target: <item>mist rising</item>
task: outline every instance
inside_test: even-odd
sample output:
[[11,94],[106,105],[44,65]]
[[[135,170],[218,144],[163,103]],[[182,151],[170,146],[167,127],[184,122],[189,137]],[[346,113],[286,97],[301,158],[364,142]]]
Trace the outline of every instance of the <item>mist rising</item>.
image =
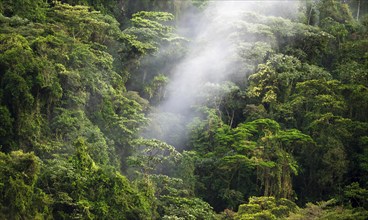
[[[170,137],[170,133],[175,129],[180,129],[184,131],[186,126],[191,120],[195,116],[193,106],[200,105],[203,100],[199,98],[208,84],[216,85],[224,83],[235,73],[245,81],[249,73],[249,70],[242,70],[241,64],[244,60],[245,55],[240,56],[239,48],[242,48],[242,44],[252,45],[257,42],[262,41],[271,46],[272,42],[268,39],[254,39],[258,37],[251,35],[241,34],[241,30],[248,28],[244,26],[247,21],[246,13],[250,13],[284,17],[295,18],[298,7],[298,1],[209,1],[205,9],[197,15],[183,15],[188,19],[179,25],[178,30],[190,40],[187,54],[176,66],[172,71],[169,85],[167,87],[166,99],[157,107],[157,111],[153,115],[152,120],[156,127],[150,127],[148,136],[160,139],[174,145],[181,144],[185,137],[177,138],[174,142]],[[169,114],[173,120],[170,120]]]

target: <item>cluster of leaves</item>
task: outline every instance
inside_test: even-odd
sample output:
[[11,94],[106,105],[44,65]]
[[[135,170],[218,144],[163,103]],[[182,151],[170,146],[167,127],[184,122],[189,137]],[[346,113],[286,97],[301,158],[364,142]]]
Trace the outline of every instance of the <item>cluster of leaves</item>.
[[296,204],[289,200],[285,199],[279,199],[277,200],[273,197],[250,197],[248,203],[239,206],[238,212],[234,215],[234,219],[239,219],[243,220],[250,219],[248,220],[257,219],[282,219],[288,216],[290,212],[296,211],[298,208]]
[[[159,179],[154,175],[163,163],[177,162],[182,156],[171,146],[158,140],[136,139],[140,129],[147,121],[144,115],[149,103],[137,93],[126,89],[130,74],[145,78],[147,69],[154,68],[143,57],[148,56],[157,56],[155,63],[163,62],[175,52],[179,56],[180,50],[176,50],[184,40],[174,34],[172,26],[173,15],[169,13],[144,11],[133,14],[128,23],[122,24],[106,13],[117,15],[110,9],[118,3],[107,1],[64,1],[73,5],[56,2],[32,1],[26,4],[1,0],[0,5],[1,52],[0,59],[0,146],[1,151],[0,166],[1,219],[35,219],[44,218],[53,219],[140,219],[165,218],[194,219],[215,216],[211,206],[191,193],[175,193],[168,190],[176,187],[186,192],[187,183],[178,184],[181,180],[162,175]],[[164,95],[163,87],[169,82],[167,76],[160,74],[159,63],[156,69],[143,82],[139,91],[150,99],[160,101]],[[120,171],[126,172],[135,181],[129,181]],[[160,188],[164,181],[169,186]],[[127,26],[122,32],[120,26]],[[160,50],[163,45],[166,49]]]
[[[195,163],[195,192],[214,206],[215,210],[235,209],[250,196],[272,196],[276,198],[298,199],[298,205],[310,201],[327,200],[331,198],[345,198],[345,204],[354,204],[353,200],[347,198],[348,194],[342,194],[344,186],[358,181],[364,192],[366,188],[366,149],[368,88],[366,83],[367,75],[366,29],[363,22],[358,23],[352,18],[347,4],[336,1],[326,0],[314,5],[314,9],[319,11],[319,20],[314,27],[310,25],[312,18],[305,24],[278,17],[264,16],[246,12],[239,21],[229,25],[234,34],[232,39],[238,48],[237,68],[232,75],[231,82],[204,85],[204,93],[199,95],[201,106],[197,106],[202,115],[192,123],[190,148],[198,153]],[[344,218],[366,215],[363,204],[356,204],[345,210]],[[329,211],[329,216],[338,216],[338,204]],[[243,215],[242,219],[258,218]],[[267,220],[281,217],[269,216]],[[362,193],[359,200],[366,198]],[[252,214],[262,214],[259,210]]]
[[31,218],[37,217],[40,218],[49,216],[51,213],[47,206],[51,203],[52,199],[36,186],[40,174],[41,162],[39,158],[33,153],[25,153],[22,151],[14,151],[9,154],[0,153],[0,173],[1,177],[0,186],[0,211],[1,209],[0,217],[4,219],[11,217],[14,219]]
[[[137,27],[137,32],[129,31],[123,32],[119,29],[120,24],[111,16],[92,10],[87,6],[73,6],[56,2],[49,5],[41,1],[31,1],[28,5],[15,2],[1,1],[0,29],[2,33],[0,37],[0,117],[2,121],[0,128],[0,139],[1,155],[1,218],[7,219],[42,218],[72,219],[76,218],[91,219],[103,217],[107,219],[150,219],[153,214],[146,195],[118,171],[126,169],[125,158],[131,154],[131,141],[137,137],[139,129],[146,121],[143,111],[148,103],[136,93],[127,91],[125,87],[128,67],[122,68],[121,60],[129,62],[125,54],[133,51],[137,44],[159,45],[151,43],[159,40],[164,35],[150,36],[146,39],[137,39],[142,30],[155,29],[157,34],[169,31],[170,27],[163,24],[159,30],[154,27]],[[140,23],[154,24],[156,18],[160,21],[174,18],[168,13],[142,13],[134,15],[132,22],[136,26]],[[136,53],[134,58],[141,56],[145,53]],[[24,153],[15,150],[21,150],[35,153]]]
[[[198,94],[196,109],[199,115],[189,125],[189,141],[184,144],[190,151],[181,151],[184,131],[175,124],[187,119],[173,114],[162,115],[156,129],[162,129],[159,123],[171,122],[169,133],[162,136],[176,146],[154,139],[138,138],[139,132],[147,123],[145,115],[150,104],[158,104],[165,99],[165,87],[170,81],[170,70],[185,54],[187,41],[174,33],[173,13],[152,11],[156,8],[178,13],[190,3],[184,1],[113,1],[67,0],[71,5],[52,1],[28,0],[24,2],[1,0],[0,8],[0,218],[7,219],[278,219],[365,219],[367,215],[368,139],[368,102],[367,19],[360,15],[360,22],[354,21],[347,4],[334,0],[306,1],[301,22],[275,17],[244,13],[239,20],[226,26],[231,33],[227,39],[238,48],[228,82],[203,84],[203,93]],[[305,208],[298,208],[293,201],[302,204],[308,202]],[[203,7],[206,1],[194,1]],[[214,211],[224,211],[217,216]]]
[[[283,130],[276,121],[269,119],[259,119],[245,123],[240,123],[237,127],[232,128],[222,122],[213,110],[208,110],[208,114],[207,119],[194,122],[191,133],[192,139],[192,146],[202,159],[198,161],[196,172],[198,176],[198,185],[203,186],[199,189],[199,194],[208,201],[213,201],[217,198],[216,208],[220,210],[224,208],[235,208],[249,196],[260,191],[264,196],[274,196],[278,198],[294,198],[294,193],[292,186],[292,177],[298,174],[299,167],[294,156],[294,152],[315,145],[310,136],[306,135],[295,129]],[[223,208],[224,203],[227,205]],[[207,172],[210,168],[211,172]],[[220,196],[221,200],[217,200]]]

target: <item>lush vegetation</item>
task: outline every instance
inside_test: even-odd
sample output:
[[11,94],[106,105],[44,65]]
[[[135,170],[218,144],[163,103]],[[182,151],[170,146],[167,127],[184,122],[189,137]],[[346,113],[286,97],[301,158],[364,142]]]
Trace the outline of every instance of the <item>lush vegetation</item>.
[[[0,219],[367,219],[368,212],[368,2],[361,0],[340,1],[336,0],[302,1],[298,17],[286,18],[246,13],[235,23],[228,23],[238,53],[234,57],[235,68],[230,70],[228,82],[206,84],[202,94],[198,94],[198,103],[192,110],[197,116],[183,126],[181,115],[167,113],[159,116],[159,123],[172,123],[167,130],[150,119],[153,109],[166,99],[165,89],[172,77],[171,70],[186,54],[190,40],[176,33],[176,19],[190,11],[198,16],[206,6],[206,1],[148,1],[71,0],[59,1],[29,0],[0,0]],[[155,132],[157,139],[146,138]],[[156,133],[162,131],[162,138]]]

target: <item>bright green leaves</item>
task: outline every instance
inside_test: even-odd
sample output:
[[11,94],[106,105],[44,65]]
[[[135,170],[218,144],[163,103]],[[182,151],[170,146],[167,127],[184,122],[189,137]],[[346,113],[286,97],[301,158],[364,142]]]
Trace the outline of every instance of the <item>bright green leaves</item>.
[[154,139],[149,140],[140,138],[142,139],[133,140],[131,144],[137,148],[136,150],[137,154],[130,157],[130,161],[131,165],[135,165],[142,170],[143,174],[147,174],[157,170],[157,166],[168,160],[177,160],[181,155],[174,147],[169,145],[164,142]]
[[291,130],[281,131],[279,132],[277,136],[280,142],[281,142],[285,145],[285,149],[289,152],[293,152],[294,145],[295,146],[301,145],[307,143],[312,144],[314,143],[313,139],[308,135],[304,134],[300,131],[296,129],[289,129]]
[[93,160],[90,156],[87,151],[87,147],[84,139],[80,138],[77,138],[74,144],[75,152],[75,157],[73,160],[73,162],[75,162],[74,166],[78,169],[82,170],[96,170],[96,166]]
[[[206,185],[211,185],[207,192],[216,189],[220,190],[223,202],[230,207],[236,206],[242,201],[243,197],[253,190],[260,190],[264,196],[274,196],[278,198],[292,198],[294,194],[292,183],[293,176],[297,175],[299,170],[299,166],[294,156],[294,152],[299,152],[303,149],[315,145],[311,137],[295,129],[289,130],[283,130],[276,121],[269,119],[260,119],[245,123],[241,123],[237,127],[232,129],[223,124],[213,110],[208,112],[208,118],[193,125],[192,136],[195,141],[191,142],[194,149],[202,155],[203,161],[197,164],[196,171],[200,176],[199,181]],[[247,182],[253,178],[259,179],[258,186],[249,186],[246,188],[241,187],[241,182]],[[212,174],[201,173],[206,169],[212,169]],[[211,201],[212,198],[204,194],[204,198]]]
[[173,14],[162,12],[152,12],[142,11],[137,13],[133,14],[131,21],[132,25],[135,27],[140,28],[144,30],[150,30],[154,31],[151,36],[157,38],[155,39],[159,39],[159,37],[161,37],[165,36],[165,33],[171,32],[172,28],[161,23],[175,19],[174,18]]
[[[130,137],[134,136],[141,123],[145,121],[140,104],[129,98],[125,91],[124,80],[115,70],[114,60],[111,53],[116,53],[119,47],[115,47],[121,34],[118,22],[111,17],[89,9],[85,6],[73,6],[57,3],[50,10],[48,14],[50,22],[46,24],[18,22],[15,29],[14,23],[16,18],[3,19],[1,28],[8,33],[1,36],[1,48],[0,63],[4,72],[1,78],[2,94],[2,103],[6,105],[15,121],[15,135],[19,137],[18,143],[23,148],[38,150],[37,148],[47,149],[50,154],[52,147],[43,146],[50,144],[51,140],[42,143],[38,142],[40,136],[49,132],[44,125],[48,121],[52,122],[52,131],[46,135],[50,139],[54,138],[58,141],[66,140],[71,142],[56,145],[54,150],[58,151],[63,144],[66,149],[70,149],[74,138],[81,136],[85,137],[92,147],[90,153],[97,162],[105,164],[107,160],[107,155],[115,150],[108,150],[105,134],[116,144],[111,146],[117,148],[126,147]],[[116,133],[128,135],[120,138]],[[25,133],[28,129],[32,134]]]
[[9,17],[16,16],[21,16],[28,19],[36,21],[44,21],[46,18],[46,13],[48,4],[43,0],[2,0],[0,3],[0,13],[5,15]]
[[[131,77],[128,83],[128,88],[138,91],[141,95],[150,98],[154,104],[163,99],[163,90],[162,86],[167,83],[168,73],[168,69],[173,68],[179,58],[183,57],[185,52],[184,44],[186,40],[175,33],[172,20],[174,19],[172,14],[165,12],[151,12],[143,11],[134,14],[130,22],[130,26],[122,32],[121,39],[124,43],[125,48],[121,52],[121,61],[124,66],[122,67],[131,73]],[[162,91],[157,91],[157,89]]]
[[[298,150],[297,148],[304,145],[307,146],[313,143],[313,140],[307,135],[303,134],[297,130],[288,130],[282,131],[278,123],[269,119],[260,119],[237,126],[243,129],[239,130],[249,132],[248,139],[254,141],[255,143],[250,149],[248,146],[248,156],[253,165],[257,168],[257,178],[260,180],[262,189],[265,196],[275,196],[279,198],[291,198],[293,194],[292,184],[291,180],[293,175],[297,175],[299,167],[293,155],[294,150]],[[240,143],[248,144],[248,142],[241,141]]]
[[19,109],[20,105],[28,107],[28,110],[33,105],[34,98],[31,92],[32,86],[32,82],[34,75],[34,71],[37,65],[33,56],[32,51],[27,40],[23,36],[16,34],[10,34],[8,35],[1,35],[0,41],[2,45],[0,49],[2,53],[0,56],[0,65],[6,67],[1,70],[4,74],[1,81],[2,86],[4,89],[4,94],[5,98],[14,103],[15,107]]
[[[32,44],[23,36],[19,34],[10,33],[8,34],[3,34],[0,39],[2,43],[0,59],[0,64],[2,67],[2,75],[0,78],[2,95],[1,102],[7,106],[15,120],[14,127],[14,134],[13,138],[23,149],[30,148],[33,146],[38,145],[44,122],[40,112],[42,108],[48,109],[44,114],[49,114],[49,106],[61,98],[61,88],[58,80],[55,74],[54,66],[49,62],[37,56],[32,49]],[[1,27],[6,27],[9,23],[4,23]],[[40,98],[41,92],[44,96]]]
[[260,98],[260,101],[265,104],[269,111],[273,111],[273,109],[278,102],[285,102],[295,90],[296,83],[305,80],[319,78],[324,78],[329,79],[331,76],[325,71],[313,65],[303,64],[296,57],[279,54],[276,54],[269,59],[265,64],[260,64],[256,73],[249,76],[250,85],[248,89],[248,97]]
[[154,184],[155,190],[156,188],[155,194],[157,198],[157,209],[160,215],[164,219],[215,219],[215,214],[209,204],[198,198],[192,196],[188,189],[184,183],[186,180],[175,178],[170,177],[163,175],[152,175],[150,177]]
[[[1,43],[2,43],[1,48],[0,47],[2,53],[9,53],[10,55],[18,52],[19,54],[20,50],[25,50],[24,53],[25,54],[29,53],[30,51],[29,52],[30,49],[28,41],[22,36],[17,34],[12,34],[8,35],[2,35],[0,39]],[[6,57],[8,56],[4,55],[2,56]],[[9,59],[8,62],[10,61]]]
[[[36,182],[30,184],[12,177],[6,185],[9,196],[13,195],[23,200],[11,199],[18,204],[10,208],[2,207],[2,213],[14,212],[12,216],[18,218],[15,213],[23,218],[33,218],[35,214],[41,218],[52,214],[56,218],[79,218],[92,219],[102,215],[108,219],[119,217],[123,219],[131,218],[138,219],[145,219],[150,217],[150,205],[137,189],[131,186],[128,180],[120,174],[116,173],[116,169],[104,167],[111,165],[119,166],[120,162],[116,154],[116,150],[126,156],[129,152],[128,142],[132,139],[145,119],[142,113],[142,107],[138,102],[143,103],[142,99],[126,92],[123,78],[114,70],[116,66],[112,54],[122,47],[115,47],[121,34],[118,23],[112,18],[83,6],[71,6],[58,3],[48,11],[49,22],[44,24],[24,22],[17,17],[1,19],[1,29],[4,33],[0,38],[1,44],[0,48],[1,84],[0,94],[1,110],[0,117],[3,121],[0,131],[1,150],[8,151],[21,148],[34,150],[39,156],[56,159],[46,161],[47,166],[43,167],[42,178],[39,185],[44,191],[32,188]],[[69,159],[59,155],[74,155]],[[43,214],[29,208],[41,210]],[[42,205],[47,204],[48,211]],[[15,187],[12,191],[9,184]],[[21,193],[17,196],[13,191]],[[0,203],[7,204],[7,200]]]
[[248,203],[240,205],[237,213],[235,213],[234,218],[236,220],[248,220],[265,219],[269,220],[278,219],[283,219],[289,215],[292,212],[296,211],[298,208],[296,204],[289,200],[285,199],[276,199],[273,197],[250,197]]
[[24,153],[21,151],[13,151],[9,154],[0,153],[0,206],[1,212],[0,217],[6,219],[10,218],[14,219],[35,218],[35,216],[42,218],[47,218],[51,213],[47,210],[46,206],[50,202],[50,198],[43,193],[36,187],[36,183],[39,177],[41,165],[40,159],[32,153]]
[[171,219],[182,219],[182,220],[186,219],[193,220],[200,219],[209,220],[216,219],[215,216],[216,216],[212,209],[212,208],[209,204],[198,198],[186,198],[166,196],[162,199],[163,203],[164,214],[162,219],[168,220]]
[[224,156],[221,160],[220,169],[229,172],[231,172],[232,169],[238,169],[240,165],[241,166],[243,165],[251,167],[253,165],[253,161],[246,156],[244,155],[239,154],[235,155],[229,156]]
[[142,54],[146,54],[153,53],[157,51],[160,44],[166,41],[175,36],[173,33],[173,28],[164,23],[168,21],[173,20],[173,15],[169,13],[163,12],[148,12],[142,11],[134,14],[131,20],[132,26],[124,31],[123,39],[127,40],[130,46],[138,52]]
[[148,219],[151,215],[150,210],[150,206],[145,197],[133,186],[129,182],[126,178],[117,172],[114,168],[107,166],[98,166],[92,159],[88,152],[88,144],[83,139],[79,139],[75,142],[76,152],[69,160],[62,157],[57,157],[54,159],[46,161],[46,165],[43,169],[42,176],[39,185],[46,189],[46,193],[53,197],[53,202],[50,206],[53,212],[54,218],[76,218],[93,219],[101,217],[107,219],[115,218],[120,219]]
[[116,40],[120,33],[119,26],[118,22],[112,17],[101,13],[96,11],[91,12],[89,7],[85,6],[73,6],[65,4],[57,3],[53,8],[49,15],[55,20],[55,25],[58,26],[60,22],[65,25],[64,29],[73,39],[84,42],[94,42],[103,45],[107,45],[111,44]]

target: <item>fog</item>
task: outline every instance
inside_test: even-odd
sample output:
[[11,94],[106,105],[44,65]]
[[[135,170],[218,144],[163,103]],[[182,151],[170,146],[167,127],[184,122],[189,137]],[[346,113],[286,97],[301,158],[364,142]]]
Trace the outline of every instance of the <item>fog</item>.
[[[241,69],[239,58],[239,49],[241,44],[245,42],[256,42],[260,40],[267,43],[267,39],[251,39],[255,37],[237,33],[242,27],[242,22],[246,22],[244,14],[247,12],[275,16],[280,16],[295,19],[298,9],[298,1],[209,1],[206,7],[199,13],[194,14],[191,10],[179,20],[178,32],[188,38],[190,41],[185,57],[176,66],[172,71],[169,85],[167,86],[166,99],[160,104],[152,115],[152,126],[148,129],[150,133],[146,136],[160,139],[174,145],[186,145],[180,142],[185,141],[185,128],[192,118],[196,116],[193,106],[205,100],[198,99],[205,92],[206,84],[220,84],[228,80],[230,76]],[[181,130],[182,137],[173,139],[169,133],[178,132],[177,129]],[[248,72],[240,73],[240,78],[246,79]],[[172,120],[168,120],[169,116],[171,115]]]

